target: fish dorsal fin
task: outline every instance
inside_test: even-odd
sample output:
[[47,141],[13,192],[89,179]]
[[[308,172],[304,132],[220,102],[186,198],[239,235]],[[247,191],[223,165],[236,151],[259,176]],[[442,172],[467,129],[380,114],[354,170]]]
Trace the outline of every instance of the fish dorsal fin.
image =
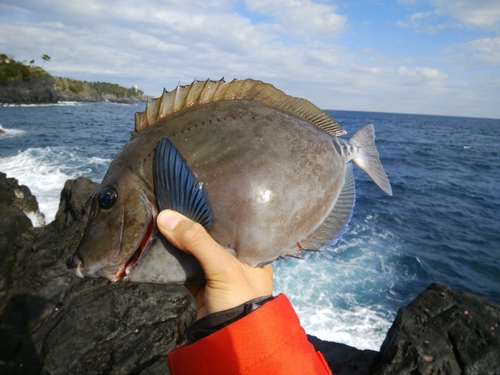
[[268,106],[290,112],[296,116],[310,123],[318,129],[334,136],[339,136],[347,133],[341,126],[326,113],[307,100],[288,96],[283,91],[276,89],[273,85],[251,79],[226,81],[222,79],[218,81],[207,80],[203,81],[194,81],[186,86],[178,85],[175,90],[168,92],[164,90],[162,96],[156,99],[149,98],[145,111],[135,113],[135,131],[139,132],[165,118],[184,109],[207,103],[226,100],[257,100]]

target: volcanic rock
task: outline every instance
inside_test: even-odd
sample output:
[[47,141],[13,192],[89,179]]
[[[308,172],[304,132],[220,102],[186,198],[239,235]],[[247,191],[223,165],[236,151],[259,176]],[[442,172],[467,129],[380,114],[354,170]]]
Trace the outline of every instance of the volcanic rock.
[[[6,174],[0,172],[0,249],[6,246],[33,225],[30,219],[25,215],[28,215],[33,218],[36,224],[44,224],[44,219],[43,215],[39,210],[37,200],[26,186],[19,185],[17,180],[13,178],[7,178]],[[0,261],[2,258],[2,253],[0,250]]]
[[16,234],[7,233],[0,249],[1,268],[0,285],[0,374],[168,374],[165,354],[185,341],[185,329],[194,320],[196,313],[192,299],[182,287],[129,284],[124,282],[112,283],[102,279],[79,279],[65,267],[66,260],[75,250],[83,233],[90,209],[90,198],[98,185],[82,177],[66,183],[61,195],[60,205],[55,221],[44,227],[36,228],[30,226],[25,215],[24,227],[19,224],[22,211],[17,212],[17,217],[4,209],[12,199],[8,184],[0,178],[0,202],[2,206],[0,221],[18,229]]
[[321,352],[328,364],[334,375],[370,375],[372,372],[371,367],[378,353],[378,352],[371,350],[362,350],[340,343],[323,341],[313,336],[308,335],[309,342],[314,346],[315,350]]
[[459,292],[438,284],[432,284],[408,306],[400,310],[381,347],[375,375],[410,374],[415,375],[460,374],[465,375],[500,374],[500,305],[469,293]]

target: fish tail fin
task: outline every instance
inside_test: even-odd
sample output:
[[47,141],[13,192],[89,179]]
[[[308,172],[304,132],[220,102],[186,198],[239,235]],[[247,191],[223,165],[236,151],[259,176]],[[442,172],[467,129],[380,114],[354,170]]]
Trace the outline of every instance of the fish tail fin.
[[379,188],[381,188],[384,192],[390,196],[392,196],[392,189],[390,183],[381,163],[375,144],[374,126],[371,124],[365,126],[353,135],[349,142],[359,148],[359,154],[352,161],[367,174]]

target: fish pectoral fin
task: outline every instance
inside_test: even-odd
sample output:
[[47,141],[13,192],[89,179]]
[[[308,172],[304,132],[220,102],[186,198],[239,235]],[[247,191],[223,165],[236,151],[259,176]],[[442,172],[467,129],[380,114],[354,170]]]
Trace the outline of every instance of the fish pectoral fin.
[[168,138],[164,137],[159,142],[156,148],[153,163],[153,175],[156,197],[159,210],[170,209],[174,210],[180,213],[194,221],[199,223],[206,227],[210,225],[212,221],[213,215],[209,200],[202,183],[197,182],[194,174],[183,157]]
[[379,154],[375,145],[374,126],[371,124],[365,126],[353,135],[349,142],[358,147],[359,149],[359,155],[355,158],[352,161],[368,175],[377,186],[390,196],[392,196],[392,189],[386,173],[380,161]]
[[325,220],[310,236],[300,243],[304,250],[316,249],[325,244],[333,245],[342,235],[345,231],[352,216],[355,200],[355,186],[352,163],[345,164],[344,183],[335,204]]

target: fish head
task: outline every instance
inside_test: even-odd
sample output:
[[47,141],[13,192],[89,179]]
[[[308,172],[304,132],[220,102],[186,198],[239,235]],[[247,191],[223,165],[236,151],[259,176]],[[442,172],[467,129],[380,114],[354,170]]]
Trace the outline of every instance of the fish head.
[[118,156],[112,163],[105,177],[92,199],[90,216],[84,234],[76,251],[67,261],[67,267],[75,269],[75,274],[80,277],[105,277],[112,281],[116,281],[126,276],[127,270],[132,268],[139,258],[141,254],[157,234],[155,220],[158,212],[153,191],[147,184],[133,169],[125,158]]

